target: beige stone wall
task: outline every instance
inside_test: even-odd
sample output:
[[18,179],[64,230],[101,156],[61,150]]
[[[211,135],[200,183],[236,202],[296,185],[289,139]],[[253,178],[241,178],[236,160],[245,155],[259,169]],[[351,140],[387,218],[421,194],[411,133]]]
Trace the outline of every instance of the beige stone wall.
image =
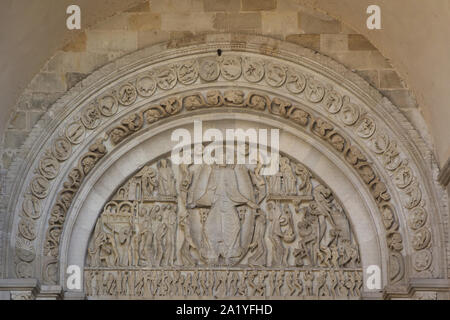
[[302,45],[329,56],[355,71],[383,93],[411,119],[424,137],[428,138],[427,131],[413,95],[391,65],[367,39],[336,20],[288,0],[154,0],[149,2],[145,2],[125,12],[115,15],[76,35],[72,41],[56,52],[35,77],[21,96],[12,115],[3,138],[3,145],[0,165],[4,169],[8,169],[13,159],[21,154],[17,152],[33,127],[42,116],[51,117],[46,111],[54,102],[68,90],[95,70],[119,57],[159,42],[171,41],[175,47],[183,39],[201,36],[206,33],[235,32],[250,34],[261,34]]

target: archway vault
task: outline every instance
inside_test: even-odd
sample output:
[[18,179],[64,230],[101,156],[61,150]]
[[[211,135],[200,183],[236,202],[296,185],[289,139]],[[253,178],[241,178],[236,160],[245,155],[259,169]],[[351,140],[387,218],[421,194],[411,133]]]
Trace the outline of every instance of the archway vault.
[[[234,124],[247,119],[255,125],[263,123],[282,130],[282,139],[295,158],[309,162],[303,155],[317,152],[324,161],[321,167],[311,168],[337,195],[348,212],[361,246],[365,239],[372,241],[372,253],[362,252],[364,265],[379,264],[383,274],[383,287],[387,297],[410,296],[422,287],[447,277],[445,226],[441,220],[446,209],[444,193],[436,182],[435,165],[426,146],[398,109],[355,74],[329,59],[297,46],[261,37],[241,41],[239,35],[221,34],[208,36],[172,48],[170,43],[154,46],[135,53],[101,69],[75,87],[52,107],[53,120],[45,127],[36,128],[27,142],[34,145],[23,167],[9,173],[16,181],[7,210],[10,219],[4,227],[6,248],[2,253],[3,273],[8,278],[37,279],[46,285],[57,285],[70,294],[65,285],[65,269],[71,262],[83,265],[86,245],[100,211],[86,208],[87,203],[103,205],[116,187],[147,162],[164,154],[146,155],[140,144],[155,144],[151,149],[169,150],[164,132],[181,125],[188,126],[195,117],[204,117],[206,121],[235,119]],[[355,200],[363,203],[369,235],[364,235],[365,231],[355,208]],[[345,192],[333,183],[345,178],[349,184]],[[357,199],[350,197],[352,186],[360,186]],[[329,168],[334,168],[336,175],[331,178]]]

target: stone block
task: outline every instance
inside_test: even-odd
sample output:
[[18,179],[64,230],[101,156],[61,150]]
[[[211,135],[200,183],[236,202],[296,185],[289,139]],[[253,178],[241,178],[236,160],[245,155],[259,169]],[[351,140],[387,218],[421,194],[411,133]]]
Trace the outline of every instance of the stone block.
[[138,34],[138,49],[140,49],[148,46],[170,40],[170,33],[168,32],[157,30],[146,30],[144,31],[139,31]]
[[155,30],[161,28],[161,18],[159,14],[149,13],[145,13],[143,14],[133,14],[128,17],[128,21],[130,30],[135,31]]
[[33,110],[46,110],[64,93],[34,93],[32,94],[28,94],[24,95],[18,103],[18,109],[26,111]]
[[128,52],[133,51],[137,49],[137,32],[133,31],[105,31],[93,30],[87,32],[87,50],[91,52],[105,53],[109,53],[111,51],[121,51]]
[[28,135],[29,134],[25,131],[13,131],[9,130],[5,132],[4,143],[4,147],[7,148],[12,149],[16,149],[20,148],[26,139]]
[[215,16],[213,25],[214,29],[219,30],[226,31],[249,30],[260,30],[262,26],[261,17],[261,13],[240,13],[236,14],[222,13],[217,13]]
[[34,112],[29,112],[28,115],[29,120],[27,121],[29,122],[28,127],[30,129],[32,129],[35,125],[41,118],[44,113],[45,112],[36,112],[32,111]]
[[85,31],[78,33],[74,38],[63,47],[62,50],[68,52],[82,52],[86,50],[86,47],[87,39]]
[[333,51],[347,51],[348,49],[348,36],[344,34],[321,34],[320,37],[320,51],[325,53]]
[[388,98],[392,103],[400,108],[417,108],[417,102],[408,89],[399,89],[397,90],[381,90],[382,94]]
[[66,91],[66,87],[65,78],[63,74],[45,72],[41,72],[34,77],[30,84],[29,89],[36,92],[43,92],[47,93],[58,92],[62,92]]
[[204,12],[203,0],[151,0],[150,3],[150,11],[156,13],[181,13],[200,12]]
[[380,87],[383,88],[390,88],[394,89],[399,88],[405,88],[403,82],[398,75],[394,70],[380,70]]
[[76,84],[82,80],[87,77],[87,74],[74,72],[69,72],[71,73],[66,73],[66,78],[67,88],[69,89],[76,85]]
[[341,23],[341,29],[340,33],[343,34],[356,34],[357,32],[352,28],[344,23]]
[[120,13],[106,19],[106,20],[101,21],[93,26],[90,30],[101,30],[105,31],[118,30],[128,30],[129,26],[128,20],[129,16],[128,14]]
[[376,49],[364,36],[357,34],[349,34],[348,37],[348,49],[351,50],[376,50]]
[[326,34],[339,33],[341,29],[340,22],[336,20],[332,19],[326,19],[323,17],[316,16],[305,12],[298,12],[298,19],[299,27],[304,33],[311,34],[320,34],[324,33]]
[[242,11],[262,11],[273,10],[277,8],[277,0],[242,0]]
[[286,41],[294,43],[313,50],[318,51],[319,51],[320,47],[320,35],[318,34],[292,34],[294,35],[289,35],[286,37]]
[[146,12],[150,11],[150,1],[146,1],[133,7],[125,11],[126,12],[133,12],[131,13],[138,12]]
[[240,11],[241,5],[241,1],[239,0],[203,0],[204,11],[207,12],[219,12],[223,11],[228,12],[236,12]]
[[26,113],[21,111],[17,111],[19,112],[14,112],[11,116],[8,127],[10,129],[14,129],[21,130],[26,128]]
[[271,34],[284,35],[299,32],[298,27],[298,20],[297,22],[298,15],[295,13],[290,13],[268,12],[262,12],[262,32],[265,34]]
[[70,72],[90,73],[101,66],[105,65],[108,61],[108,55],[105,53],[100,53],[84,52],[80,53],[74,52],[64,52],[60,51],[46,64],[46,71],[51,72],[65,73]]
[[390,65],[386,59],[377,51],[346,51],[344,52],[332,52],[328,53],[329,56],[353,70],[359,70],[379,69],[390,68]]
[[356,70],[356,73],[359,75],[373,86],[376,88],[379,88],[379,79],[378,70]]
[[[3,169],[8,169],[14,160],[15,158],[15,153],[11,152],[8,152],[6,151],[2,153],[2,160],[1,164]],[[1,183],[0,185],[1,187]]]
[[209,31],[213,28],[214,13],[169,13],[161,15],[161,31],[190,31],[194,32],[205,31]]

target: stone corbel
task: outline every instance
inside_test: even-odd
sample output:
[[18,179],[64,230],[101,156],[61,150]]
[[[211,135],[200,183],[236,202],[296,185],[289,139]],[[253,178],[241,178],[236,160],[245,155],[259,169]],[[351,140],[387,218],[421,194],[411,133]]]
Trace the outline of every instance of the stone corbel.
[[86,296],[85,292],[81,291],[66,291],[65,290],[63,299],[66,300],[86,300]]
[[39,283],[37,279],[0,279],[0,300],[35,300],[39,290]]
[[62,290],[61,286],[57,286],[41,285],[37,279],[0,279],[0,300],[58,300],[62,298]]
[[450,299],[450,279],[432,279],[414,278],[410,280],[409,285],[400,287],[398,285],[394,288],[386,287],[383,293],[383,299],[388,300],[401,300],[405,299],[418,300],[427,300]]

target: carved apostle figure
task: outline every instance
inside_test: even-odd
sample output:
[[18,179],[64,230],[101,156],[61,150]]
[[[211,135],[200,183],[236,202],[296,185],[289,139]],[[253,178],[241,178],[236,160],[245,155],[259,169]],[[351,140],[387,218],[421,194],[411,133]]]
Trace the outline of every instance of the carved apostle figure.
[[166,159],[161,159],[158,164],[158,170],[159,194],[163,196],[176,196],[176,190],[174,174],[171,165],[170,161]]

